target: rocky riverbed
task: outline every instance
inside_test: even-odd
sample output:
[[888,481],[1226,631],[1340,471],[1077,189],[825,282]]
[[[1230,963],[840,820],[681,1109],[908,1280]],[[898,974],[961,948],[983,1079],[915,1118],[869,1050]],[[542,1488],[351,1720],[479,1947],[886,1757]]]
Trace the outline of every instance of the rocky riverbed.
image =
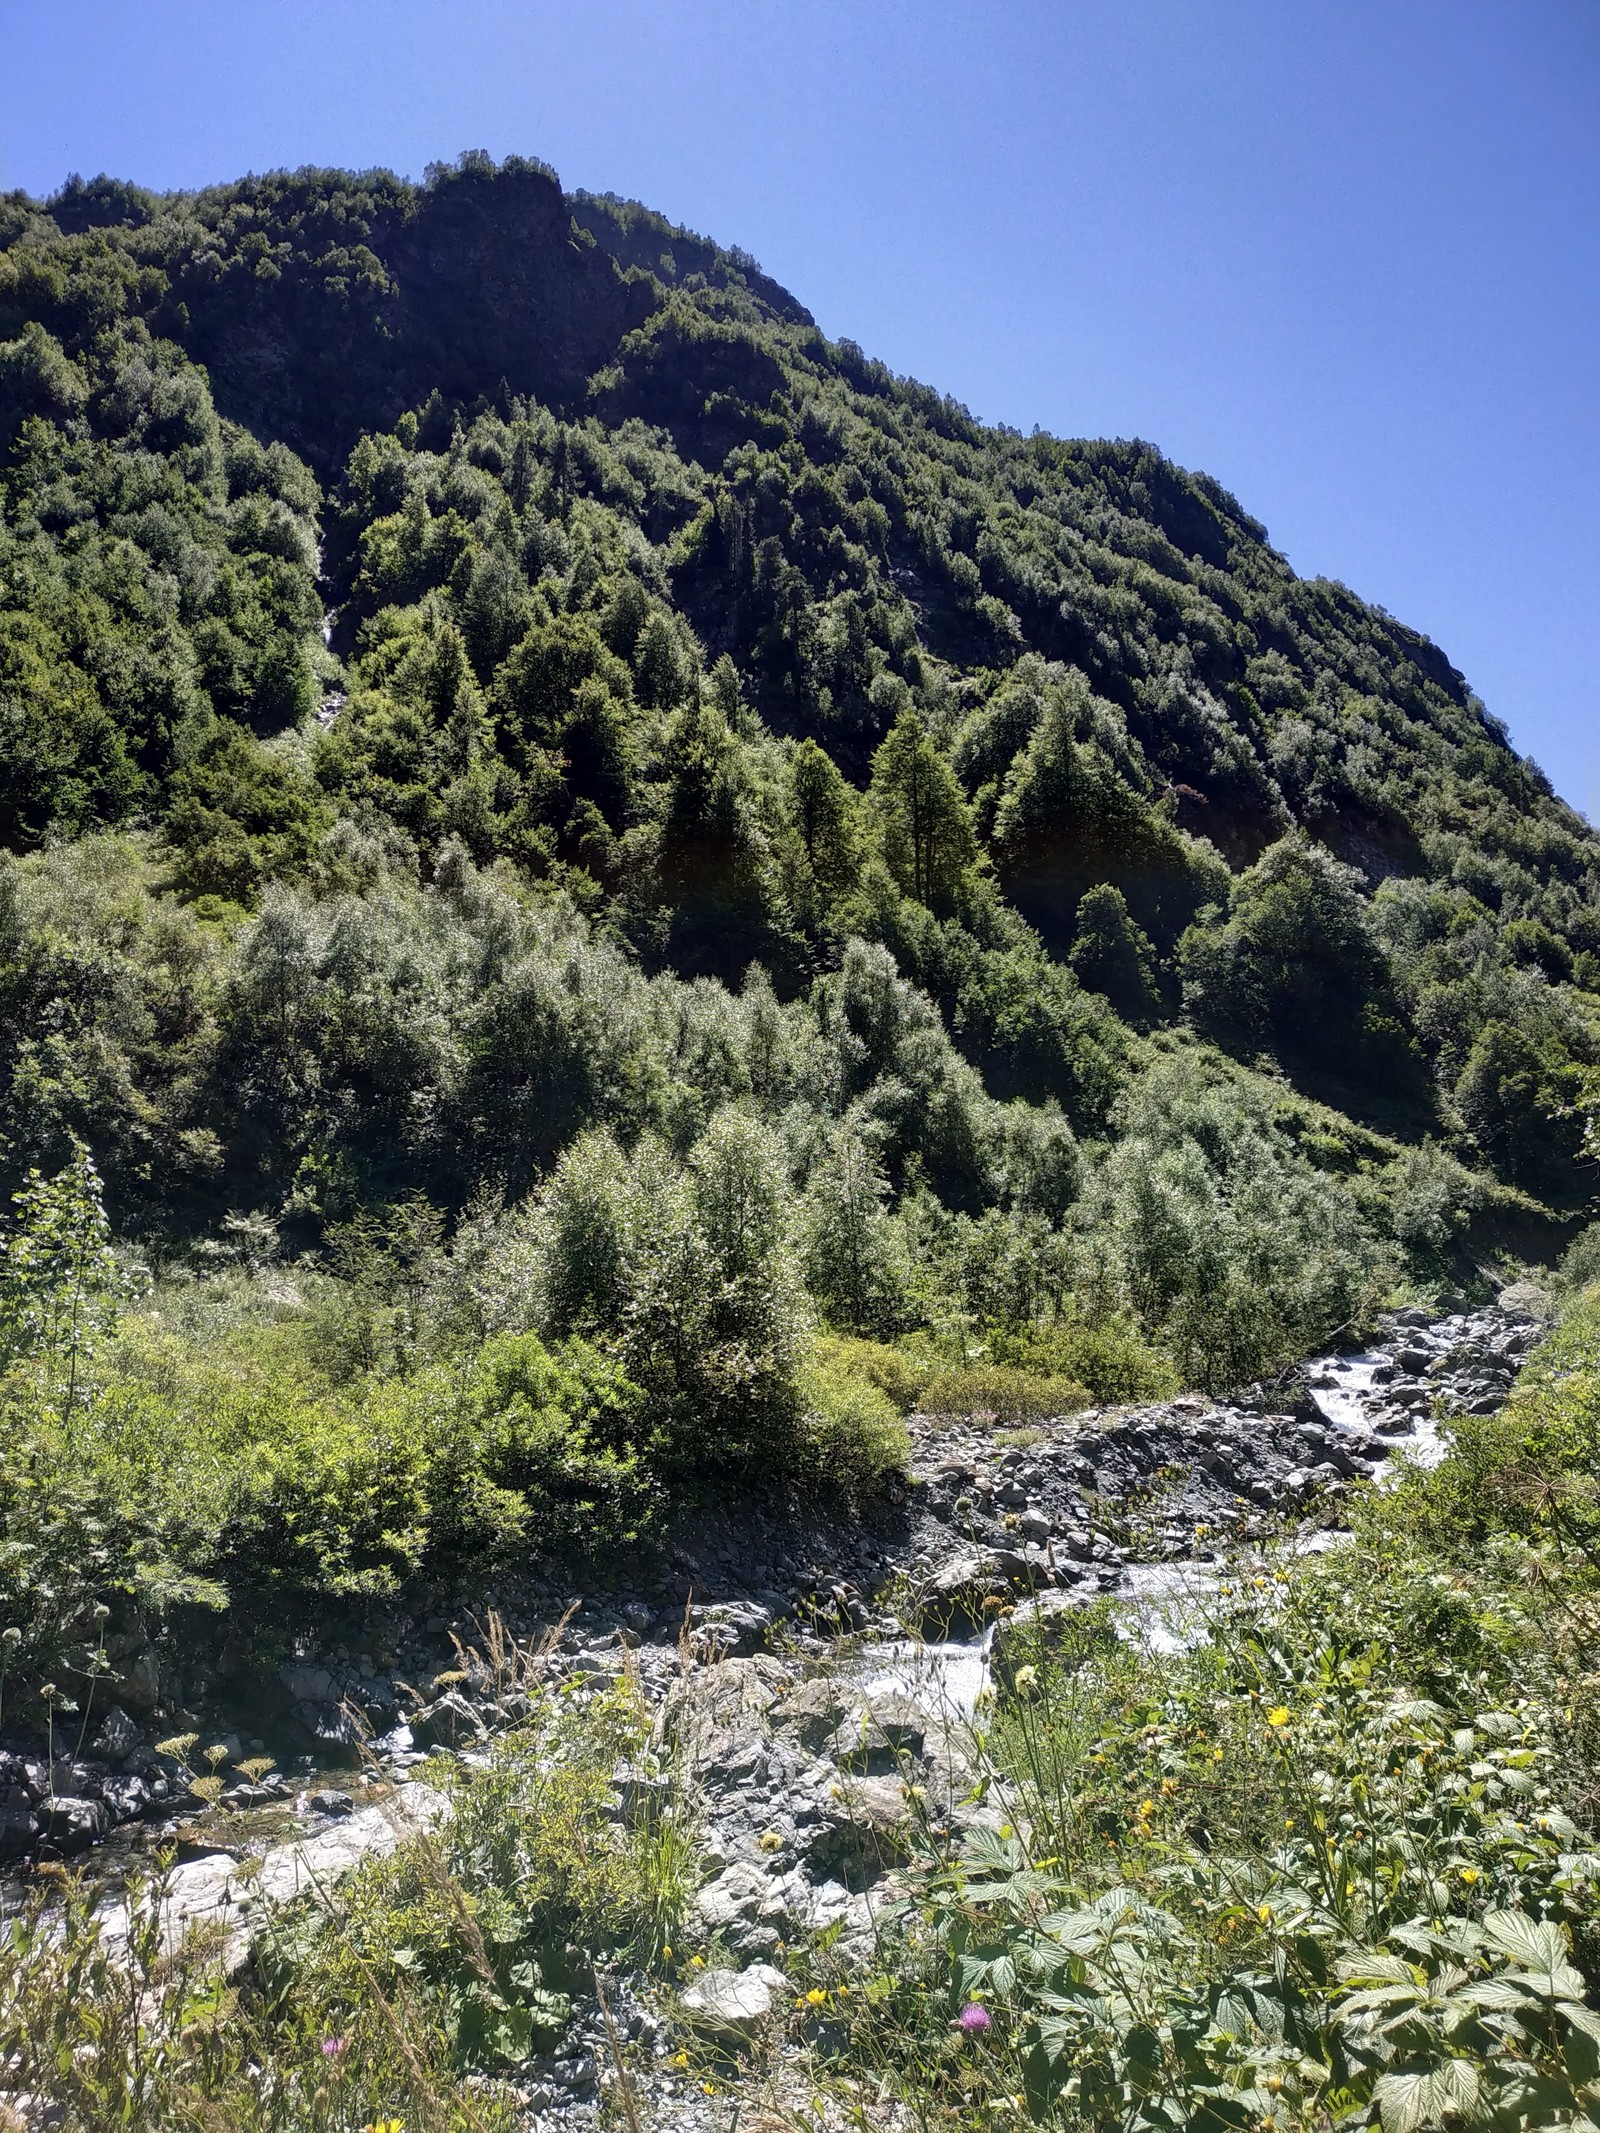
[[[825,1525],[811,1510],[736,1505],[682,1522],[654,1579],[629,1591],[578,1597],[529,1586],[506,1611],[505,1634],[540,1650],[540,1677],[599,1686],[627,1668],[655,1709],[657,1742],[696,1802],[701,1856],[695,1928],[720,1959],[683,1998],[682,2015],[714,2042],[736,2044],[772,2012],[783,1947],[829,1926],[866,1947],[876,1911],[892,1893],[911,1811],[950,1828],[998,1810],[970,1805],[969,1720],[990,1664],[994,1621],[1012,1609],[1067,1609],[1104,1596],[1163,1612],[1184,1589],[1213,1579],[1232,1551],[1273,1534],[1311,1543],[1339,1526],[1341,1499],[1357,1479],[1381,1478],[1397,1451],[1427,1461],[1441,1456],[1451,1414],[1493,1412],[1540,1334],[1537,1294],[1506,1292],[1498,1305],[1436,1320],[1417,1310],[1394,1313],[1367,1351],[1323,1358],[1227,1402],[1201,1398],[1083,1413],[1022,1431],[918,1416],[908,1477],[865,1518]],[[111,1707],[80,1751],[49,1760],[38,1742],[0,1752],[0,1854],[74,1857],[114,1832],[105,1860],[175,1843],[180,1860],[167,1902],[170,1930],[220,1922],[240,1959],[261,1906],[331,1877],[445,1809],[411,1774],[437,1748],[468,1754],[527,1708],[525,1691],[490,1650],[484,1622],[465,1597],[422,1620],[378,1624],[358,1643],[302,1647],[279,1669],[276,1725],[297,1752],[276,1769],[233,1774],[204,1818],[194,1817],[184,1766],[150,1737],[158,1722]],[[530,2122],[573,2127],[598,2108],[608,2044],[599,2007],[580,2009],[558,2057],[529,2066],[518,2085]],[[611,2013],[660,2095],[679,2092],[656,2017],[621,1986]],[[267,1740],[222,1738],[230,1767]],[[123,1923],[114,1893],[104,1915],[113,1939]],[[699,2106],[684,2089],[673,2122]]]
[[[582,1597],[534,1580],[500,1603],[507,1635],[536,1642],[573,1609],[547,1665],[553,1676],[612,1671],[630,1649],[647,1695],[664,1698],[677,1674],[681,1636],[696,1659],[763,1652],[777,1631],[799,1656],[821,1653],[843,1632],[893,1649],[912,1629],[933,1642],[975,1638],[1000,1598],[1048,1590],[1087,1598],[1153,1589],[1143,1567],[1193,1558],[1294,1522],[1337,1524],[1340,1496],[1355,1479],[1380,1475],[1393,1453],[1436,1459],[1450,1414],[1493,1412],[1539,1335],[1536,1294],[1508,1292],[1498,1305],[1434,1320],[1418,1309],[1394,1313],[1368,1351],[1319,1359],[1229,1402],[1188,1396],[1167,1403],[1086,1412],[1022,1431],[936,1417],[914,1417],[908,1479],[860,1519],[821,1518],[814,1508],[742,1503],[707,1507],[675,1528],[652,1578],[634,1589]],[[341,1817],[348,1794],[336,1771],[374,1754],[397,1781],[435,1747],[468,1748],[495,1722],[482,1597],[466,1594],[423,1617],[376,1620],[346,1643],[301,1642],[279,1669],[259,1732],[190,1709],[175,1694],[143,1711],[111,1702],[80,1739],[18,1741],[0,1749],[0,1860],[76,1857],[120,1827],[155,1843],[199,1844],[184,1766],[156,1743],[186,1729],[226,1749],[222,1815],[292,1815],[297,1828]],[[281,1767],[240,1776],[239,1763],[272,1754]],[[151,1655],[136,1654],[123,1679],[154,1676]],[[199,1702],[203,1679],[173,1687]]]

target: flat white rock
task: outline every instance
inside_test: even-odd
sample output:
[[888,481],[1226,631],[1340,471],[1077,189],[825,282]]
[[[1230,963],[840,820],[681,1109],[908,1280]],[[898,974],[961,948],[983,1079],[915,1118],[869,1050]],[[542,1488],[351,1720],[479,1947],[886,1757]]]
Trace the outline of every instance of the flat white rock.
[[769,1964],[756,1964],[743,1971],[719,1968],[706,1971],[684,1994],[680,2003],[682,2012],[698,2030],[744,2039],[770,2018],[778,1997],[789,1989],[783,1973]]

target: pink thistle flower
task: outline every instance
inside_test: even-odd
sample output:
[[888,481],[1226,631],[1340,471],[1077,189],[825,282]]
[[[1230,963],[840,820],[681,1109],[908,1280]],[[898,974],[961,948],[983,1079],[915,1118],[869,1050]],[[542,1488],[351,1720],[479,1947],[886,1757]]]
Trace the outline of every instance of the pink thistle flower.
[[979,2036],[987,2032],[992,2026],[992,2018],[986,2008],[979,2004],[969,2003],[962,2008],[957,2025],[963,2035]]

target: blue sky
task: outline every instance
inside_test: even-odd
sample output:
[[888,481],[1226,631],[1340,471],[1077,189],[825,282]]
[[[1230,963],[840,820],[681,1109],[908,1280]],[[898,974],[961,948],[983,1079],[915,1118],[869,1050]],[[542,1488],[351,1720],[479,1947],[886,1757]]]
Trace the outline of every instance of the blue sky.
[[410,172],[469,147],[543,155],[569,185],[621,192],[754,255],[835,333],[963,400],[981,417],[1073,435],[1139,435],[1226,483],[1302,572],[1332,575],[1434,637],[1569,799],[1600,819],[1595,643],[1600,607],[1600,0],[672,0],[141,0],[0,0],[0,184],[47,193],[72,169],[182,187],[307,161]]

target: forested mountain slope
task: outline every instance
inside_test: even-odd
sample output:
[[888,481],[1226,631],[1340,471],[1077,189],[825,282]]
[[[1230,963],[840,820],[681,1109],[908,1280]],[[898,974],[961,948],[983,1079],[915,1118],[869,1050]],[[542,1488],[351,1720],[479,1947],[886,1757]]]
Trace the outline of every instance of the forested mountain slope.
[[[1467,1234],[1587,1202],[1582,1100],[1600,1049],[1600,847],[1431,644],[1334,583],[1299,580],[1230,495],[1144,446],[997,431],[819,330],[754,264],[615,199],[565,195],[542,165],[467,157],[416,187],[381,173],[298,172],[167,198],[104,179],[0,205],[0,840],[0,1123],[10,1172],[59,1166],[78,1136],[103,1163],[119,1224],[170,1249],[251,1217],[305,1246],[362,1211],[422,1203],[490,1228],[544,1179],[545,1328],[598,1327],[644,1305],[646,1246],[670,1200],[735,1289],[749,1271],[717,1223],[761,1175],[803,1309],[855,1328],[1133,1324],[1205,1377],[1258,1367],[1328,1334],[1402,1273],[1440,1277]],[[618,1260],[551,1304],[549,1231],[606,1196]]]

